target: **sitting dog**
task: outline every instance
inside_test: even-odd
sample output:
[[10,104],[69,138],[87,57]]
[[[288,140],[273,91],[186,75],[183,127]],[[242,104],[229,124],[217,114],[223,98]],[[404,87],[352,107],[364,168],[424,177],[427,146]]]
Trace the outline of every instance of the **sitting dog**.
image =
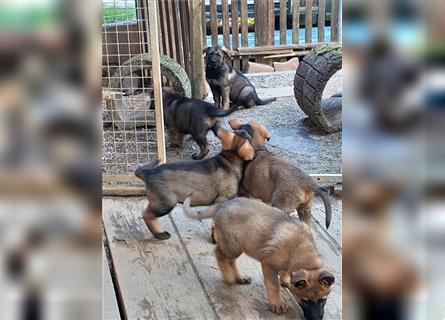
[[268,151],[265,145],[265,141],[270,139],[271,135],[264,126],[255,123],[247,124],[243,124],[237,120],[230,120],[229,125],[235,130],[242,130],[248,133],[252,137],[251,143],[255,150],[256,154],[255,159],[246,166],[242,182],[240,188],[239,196],[247,196],[261,199],[264,202],[272,205],[287,213],[297,210],[300,220],[306,223],[310,226],[312,201],[315,193],[320,196],[324,204],[326,212],[326,228],[329,227],[331,220],[331,203],[327,192],[322,188],[308,175],[302,170],[292,165]]
[[222,129],[219,125],[213,129],[222,142],[222,151],[214,157],[197,161],[182,161],[164,164],[159,166],[154,163],[139,167],[134,174],[145,182],[149,203],[143,214],[143,218],[148,228],[157,239],[164,240],[170,238],[170,234],[162,229],[157,219],[169,213],[177,203],[182,203],[190,191],[194,192],[195,196],[193,200],[193,205],[207,205],[226,200],[236,196],[243,172],[245,162],[253,159],[255,155],[253,148],[250,144],[246,133],[235,133]]
[[191,156],[195,161],[204,158],[208,153],[210,149],[206,136],[208,131],[215,125],[217,117],[223,117],[237,110],[236,106],[227,110],[223,110],[216,108],[213,104],[200,100],[187,98],[175,93],[164,90],[163,97],[164,120],[168,130],[172,148],[181,146],[185,134],[190,134],[200,147],[200,152]]
[[228,49],[217,46],[213,47],[209,47],[203,50],[205,57],[205,66],[206,79],[211,89],[216,106],[220,107],[222,103],[223,109],[228,109],[231,101],[233,106],[243,106],[249,108],[258,105],[264,105],[276,101],[276,98],[272,98],[264,100],[260,99],[250,81],[239,71],[234,68],[226,61],[229,57]]
[[224,280],[228,285],[239,284],[249,284],[251,281],[249,277],[240,274],[236,265],[236,260],[243,252],[261,262],[269,306],[269,310],[275,313],[285,313],[288,309],[280,294],[279,273],[282,285],[287,286],[303,310],[306,319],[322,319],[327,296],[330,292],[335,279],[334,275],[325,269],[315,247],[311,233],[307,225],[295,219],[281,211],[255,199],[237,198],[213,205],[199,211],[190,207],[193,195],[189,195],[184,202],[183,208],[186,215],[193,219],[200,219],[213,218],[216,246],[214,251]]

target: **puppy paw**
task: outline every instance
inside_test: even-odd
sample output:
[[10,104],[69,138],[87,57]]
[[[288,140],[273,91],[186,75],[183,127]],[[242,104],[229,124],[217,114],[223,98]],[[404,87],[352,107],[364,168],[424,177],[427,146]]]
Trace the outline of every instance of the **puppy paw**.
[[198,160],[203,159],[205,155],[203,155],[200,153],[196,154],[193,154],[192,157],[193,160]]
[[284,303],[276,304],[269,304],[269,310],[274,313],[279,314],[283,314],[287,312],[288,310],[288,309],[287,305],[283,302]]
[[171,234],[169,232],[165,231],[166,232],[158,233],[153,234],[154,237],[159,240],[166,240],[170,238],[171,236]]
[[251,283],[251,278],[247,276],[243,275],[241,276],[236,279],[236,283],[242,285],[246,285]]

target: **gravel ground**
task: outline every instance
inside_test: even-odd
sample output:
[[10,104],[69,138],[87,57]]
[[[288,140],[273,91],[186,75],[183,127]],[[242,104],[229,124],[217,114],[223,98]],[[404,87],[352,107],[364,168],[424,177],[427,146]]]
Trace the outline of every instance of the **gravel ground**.
[[[238,119],[244,122],[256,122],[265,125],[273,136],[267,145],[270,151],[286,159],[309,173],[341,173],[341,133],[325,135],[312,125],[303,112],[298,107],[291,89],[287,96],[280,97],[274,102],[268,105],[255,107],[238,111],[228,117],[220,119],[227,125],[228,119]],[[103,172],[107,174],[132,174],[139,163],[145,163],[156,157],[155,128],[131,130],[125,132],[113,130],[111,126],[106,126],[104,130]],[[277,87],[281,88],[293,86],[293,80],[294,72],[284,72],[274,75],[256,75],[251,77],[251,81],[256,88],[269,88],[273,95],[273,88]],[[190,160],[193,153],[200,152],[197,144],[187,135],[182,148],[170,148],[168,135],[166,132],[167,161]],[[341,90],[341,70],[329,82],[324,93],[325,98]],[[220,142],[210,131],[208,137],[211,149],[208,156],[212,156],[218,153],[220,149]]]

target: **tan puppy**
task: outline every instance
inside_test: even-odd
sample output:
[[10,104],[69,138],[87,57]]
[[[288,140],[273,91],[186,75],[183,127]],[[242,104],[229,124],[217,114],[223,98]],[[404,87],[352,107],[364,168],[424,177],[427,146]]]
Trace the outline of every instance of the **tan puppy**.
[[149,203],[143,214],[143,218],[148,228],[158,240],[165,240],[170,238],[170,234],[162,229],[157,218],[166,215],[174,208],[177,203],[182,203],[190,191],[194,191],[193,205],[207,205],[226,200],[236,196],[241,179],[245,162],[252,160],[255,154],[253,149],[249,142],[247,133],[234,133],[223,129],[216,124],[213,128],[216,135],[220,138],[223,150],[215,156],[207,159],[194,161],[181,161],[163,164],[159,166],[154,163],[139,167],[134,174],[145,182]]
[[279,272],[283,274],[281,280],[289,289],[303,310],[306,319],[322,319],[327,297],[336,278],[330,272],[325,269],[315,247],[311,233],[307,225],[295,219],[276,208],[270,206],[258,200],[243,198],[237,198],[210,206],[198,212],[190,206],[192,196],[190,194],[184,202],[184,211],[187,216],[194,219],[214,218],[214,233],[216,244],[215,253],[224,281],[228,284],[250,284],[250,278],[239,273],[236,264],[236,260],[243,252],[261,262],[269,306],[269,310],[275,313],[285,313],[288,309],[280,294]]
[[246,131],[252,137],[251,143],[255,150],[256,154],[255,159],[246,165],[239,195],[252,197],[261,199],[262,201],[280,209],[286,213],[290,213],[297,210],[300,220],[310,225],[311,217],[311,210],[314,194],[318,194],[321,198],[324,204],[326,212],[326,228],[329,227],[331,219],[331,204],[327,192],[322,188],[307,174],[302,170],[292,165],[268,151],[264,142],[272,137],[265,127],[257,123],[243,124],[238,120],[230,120],[229,124],[233,129]]

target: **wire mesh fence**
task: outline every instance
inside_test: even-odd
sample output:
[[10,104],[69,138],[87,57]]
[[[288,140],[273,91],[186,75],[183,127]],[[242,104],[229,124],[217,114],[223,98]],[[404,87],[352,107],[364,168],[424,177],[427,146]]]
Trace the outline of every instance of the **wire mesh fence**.
[[154,108],[152,67],[151,60],[146,58],[150,51],[149,42],[149,27],[147,1],[121,0],[103,0],[102,23],[102,73],[103,111],[102,115],[103,127],[103,140],[102,169],[104,175],[125,175],[132,174],[139,164],[158,158],[156,123]]

